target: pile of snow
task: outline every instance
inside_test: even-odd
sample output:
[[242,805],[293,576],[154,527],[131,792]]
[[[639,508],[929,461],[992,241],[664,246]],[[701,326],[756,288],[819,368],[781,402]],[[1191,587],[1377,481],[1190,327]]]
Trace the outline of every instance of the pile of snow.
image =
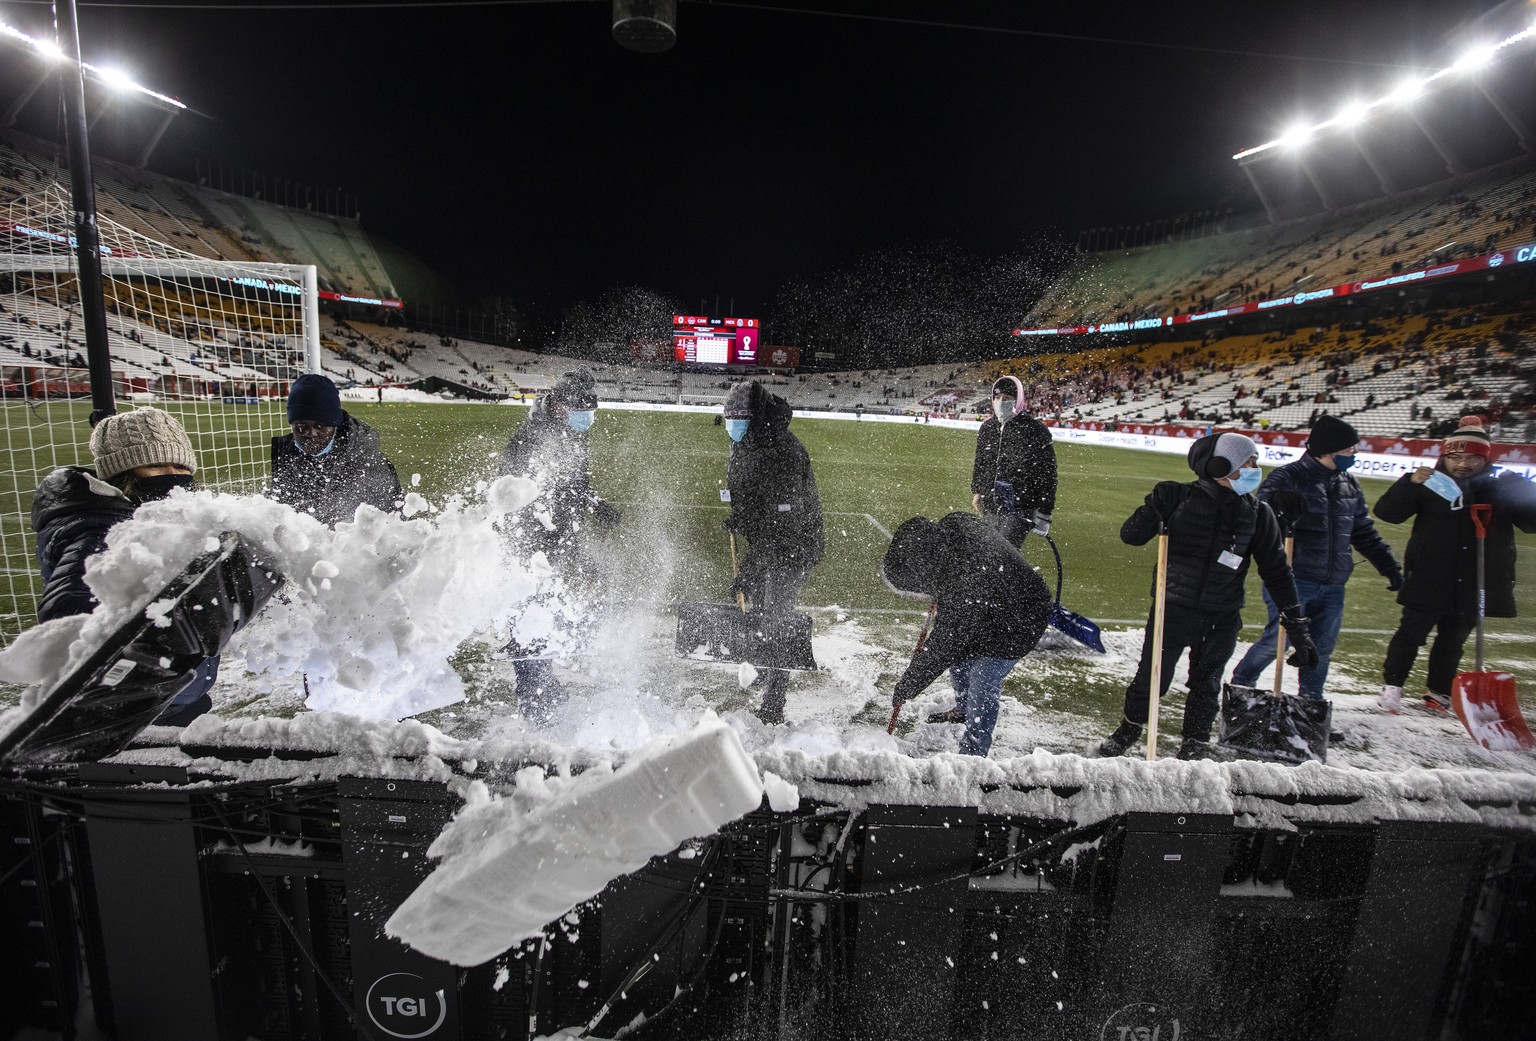
[[[478,965],[498,955],[599,892],[614,879],[642,867],[651,857],[669,853],[686,839],[706,835],[761,805],[764,783],[734,731],[711,713],[693,731],[656,742],[634,755],[617,771],[590,770],[575,778],[547,778],[540,766],[519,770],[515,790],[507,796],[493,796],[481,781],[470,785],[465,806],[427,851],[443,861],[387,920],[386,932],[425,954],[459,965]],[[791,786],[776,780],[776,795],[799,802]]]

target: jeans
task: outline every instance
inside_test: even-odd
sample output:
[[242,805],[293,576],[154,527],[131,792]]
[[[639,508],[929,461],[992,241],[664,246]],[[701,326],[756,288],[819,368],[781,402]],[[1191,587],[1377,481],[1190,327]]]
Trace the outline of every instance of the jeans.
[[958,750],[963,754],[986,756],[989,752],[999,711],[1000,692],[1003,681],[1019,660],[980,657],[951,668],[950,674],[956,697],[956,705],[965,715],[965,730]]
[[[1316,665],[1298,669],[1300,697],[1322,699],[1330,664],[1331,654],[1335,647],[1342,620],[1346,586],[1317,583],[1296,579],[1302,614],[1310,620],[1310,634],[1316,647],[1318,660]],[[1262,670],[1275,662],[1279,616],[1279,611],[1266,588],[1261,592],[1268,611],[1267,623],[1259,638],[1243,657],[1233,672],[1231,682],[1235,685],[1253,687]]]

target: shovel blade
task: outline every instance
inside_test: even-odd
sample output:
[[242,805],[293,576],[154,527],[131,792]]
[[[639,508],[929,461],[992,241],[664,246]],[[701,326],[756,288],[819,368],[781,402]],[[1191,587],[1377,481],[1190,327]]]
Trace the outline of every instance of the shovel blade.
[[703,661],[749,663],[755,667],[810,672],[817,668],[811,645],[811,617],[797,612],[743,612],[735,604],[685,603],[679,605],[675,645],[676,654],[680,657]]
[[1107,653],[1102,640],[1100,628],[1092,621],[1057,604],[1053,607],[1050,619],[1050,626],[1099,653]]
[[1536,741],[1522,716],[1516,694],[1515,679],[1510,673],[1486,671],[1457,674],[1454,682],[1452,698],[1453,709],[1474,741],[1486,749],[1515,751],[1536,746]]
[[1219,745],[1261,760],[1294,765],[1309,761],[1326,762],[1332,704],[1326,700],[1280,695],[1250,687],[1226,684],[1222,693]]

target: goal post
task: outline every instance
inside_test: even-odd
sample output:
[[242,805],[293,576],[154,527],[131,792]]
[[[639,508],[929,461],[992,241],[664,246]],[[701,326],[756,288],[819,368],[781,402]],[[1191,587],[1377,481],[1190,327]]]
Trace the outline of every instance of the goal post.
[[[101,261],[111,375],[117,411],[149,403],[178,417],[198,454],[198,485],[242,494],[259,490],[268,475],[271,438],[286,431],[286,394],[294,377],[321,369],[317,269],[312,265],[226,261],[197,256],[103,219]],[[69,203],[63,189],[56,185],[0,206],[0,416],[7,450],[0,464],[0,645],[33,623],[40,583],[30,514],[33,492],[44,476],[61,465],[89,465],[91,394]]]

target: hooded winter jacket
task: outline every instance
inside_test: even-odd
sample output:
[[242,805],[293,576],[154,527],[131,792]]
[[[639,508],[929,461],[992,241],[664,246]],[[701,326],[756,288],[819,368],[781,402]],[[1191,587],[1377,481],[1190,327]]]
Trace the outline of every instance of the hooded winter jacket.
[[1016,388],[1016,413],[1005,423],[1000,423],[995,415],[988,417],[979,430],[971,481],[971,492],[983,496],[982,507],[985,513],[1007,512],[1009,507],[996,484],[1000,481],[1011,484],[1014,502],[1011,510],[1028,516],[1037,510],[1047,515],[1054,512],[1058,478],[1057,461],[1049,428],[1023,410],[1023,386],[1013,377],[1003,377],[1012,381]]
[[[1517,614],[1514,596],[1516,556],[1513,528],[1536,533],[1536,485],[1513,472],[1491,467],[1470,479],[1459,482],[1465,506],[1458,510],[1425,485],[1414,483],[1409,473],[1395,481],[1374,505],[1375,516],[1389,524],[1415,519],[1404,557],[1404,584],[1397,597],[1401,605],[1444,611],[1452,610],[1464,617],[1475,617],[1477,609],[1476,538],[1470,505],[1485,502],[1494,506],[1486,537],[1485,558],[1486,616],[1513,617]],[[1445,472],[1443,464],[1437,463],[1436,469]]]
[[[1204,476],[1191,483],[1161,482],[1148,498],[1177,503],[1166,528],[1169,539],[1166,598],[1168,605],[1210,613],[1240,610],[1245,604],[1244,586],[1250,559],[1257,562],[1262,581],[1276,603],[1286,610],[1299,603],[1293,574],[1285,559],[1279,526],[1269,506],[1250,495],[1240,495]],[[1126,520],[1121,531],[1122,542],[1135,546],[1145,545],[1158,535],[1158,512],[1145,503]],[[1238,558],[1236,568],[1221,562],[1224,552]]]
[[[38,605],[38,622],[89,613],[99,604],[85,583],[86,561],[104,549],[109,530],[132,516],[136,507],[119,488],[100,479],[88,468],[71,466],[55,470],[41,482],[32,500],[31,519],[37,538],[37,555],[44,586]],[[206,658],[191,682],[174,698],[174,704],[181,705],[197,700],[211,688],[217,676],[219,657]]]
[[1351,547],[1359,550],[1384,577],[1398,571],[1396,556],[1371,521],[1363,492],[1355,478],[1342,470],[1330,469],[1309,454],[1269,472],[1256,494],[1260,501],[1268,503],[1277,492],[1293,491],[1305,496],[1307,512],[1295,522],[1292,567],[1296,579],[1324,585],[1344,585],[1355,567]]
[[750,422],[743,438],[732,445],[727,466],[727,480],[731,509],[726,521],[727,529],[747,539],[749,552],[741,564],[743,572],[769,573],[811,569],[824,555],[823,513],[816,481],[806,449],[789,430],[793,410],[786,401],[753,382],[750,394]]
[[948,668],[982,657],[1018,660],[1034,648],[1048,624],[1053,600],[1043,580],[1011,544],[981,519],[970,513],[954,512],[935,522],[923,517],[911,518],[898,528],[882,561],[881,572],[886,582],[900,592],[922,594],[937,605],[931,633],[896,685],[894,696],[902,701],[914,698]]
[[539,487],[539,495],[522,511],[513,530],[513,541],[527,552],[544,551],[549,558],[577,550],[577,535],[601,502],[591,484],[587,433],[572,430],[564,418],[553,413],[549,394],[536,399],[525,422],[511,435],[498,464],[498,476],[521,476],[531,478]]
[[361,420],[343,411],[343,424],[336,429],[334,445],[325,455],[309,456],[299,450],[291,433],[271,440],[271,475],[265,495],[310,515],[331,526],[352,519],[358,506],[366,502],[387,513],[397,510],[404,496],[395,468],[381,450],[379,434]]

